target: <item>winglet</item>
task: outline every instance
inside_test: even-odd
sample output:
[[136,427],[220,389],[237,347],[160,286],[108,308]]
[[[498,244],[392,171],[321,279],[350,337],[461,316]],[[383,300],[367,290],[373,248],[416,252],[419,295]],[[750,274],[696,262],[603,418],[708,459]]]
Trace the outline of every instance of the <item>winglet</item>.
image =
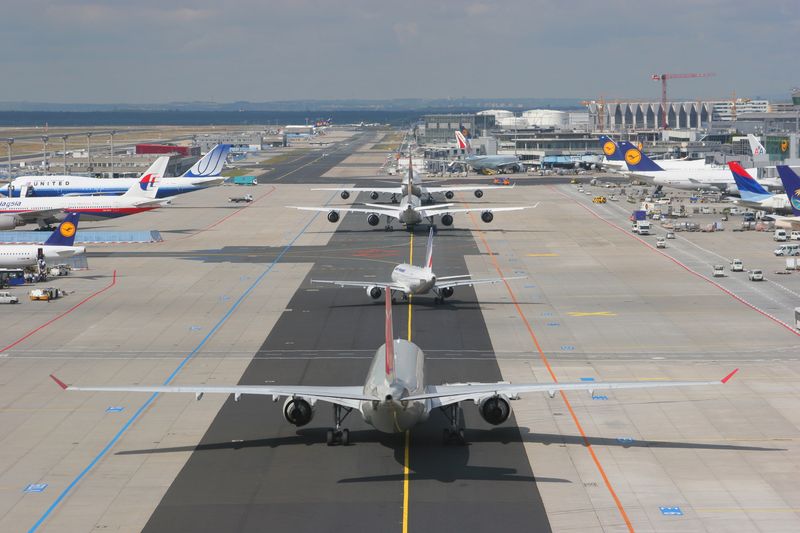
[[736,368],[726,376],[725,377],[721,379],[721,383],[724,384],[728,382],[739,370],[739,368]]
[[69,386],[66,384],[55,376],[56,375],[50,374],[50,378],[63,389],[66,390]]
[[392,317],[392,302],[391,289],[386,286],[385,323],[385,373],[387,378],[393,378],[394,374],[394,341]]

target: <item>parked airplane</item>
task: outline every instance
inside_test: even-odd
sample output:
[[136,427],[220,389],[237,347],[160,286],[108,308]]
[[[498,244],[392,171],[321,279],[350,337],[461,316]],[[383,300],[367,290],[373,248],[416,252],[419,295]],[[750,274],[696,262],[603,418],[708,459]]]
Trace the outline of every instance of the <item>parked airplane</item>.
[[778,164],[777,169],[780,178],[783,184],[792,214],[792,216],[769,215],[763,218],[774,220],[777,227],[793,230],[800,230],[800,177],[788,166]]
[[433,194],[443,194],[446,199],[452,199],[455,192],[466,191],[471,191],[477,199],[483,197],[483,190],[490,189],[506,189],[513,188],[513,186],[429,186],[423,185],[421,175],[414,169],[411,156],[408,157],[409,164],[400,186],[396,187],[373,187],[369,188],[349,187],[321,188],[313,188],[312,191],[339,191],[341,198],[348,199],[351,193],[370,192],[370,198],[376,201],[381,193],[390,194],[393,202],[397,202],[397,198],[406,195],[413,195],[433,203]]
[[[130,187],[138,182],[138,178],[122,178],[108,179],[79,176],[49,175],[47,176],[20,176],[14,179],[11,184],[0,187],[0,194],[9,197],[45,197],[99,195],[120,195],[125,193]],[[219,144],[211,150],[180,177],[163,177],[156,197],[163,198],[194,191],[207,187],[221,184],[225,180],[221,175],[231,145]]]
[[523,171],[523,166],[519,159],[516,155],[480,155],[474,154],[469,141],[460,131],[454,131],[459,149],[465,150],[466,156],[464,160],[451,162],[450,166],[466,165],[473,168],[477,172],[498,172],[502,173],[507,172],[513,173]]
[[790,211],[789,199],[784,195],[778,195],[771,193],[766,190],[737,162],[729,162],[729,167],[734,178],[741,200],[736,201],[739,204],[756,209],[774,212],[777,211]]
[[30,223],[36,223],[43,228],[62,219],[64,212],[80,213],[83,220],[101,220],[129,215],[158,208],[166,201],[156,199],[161,177],[166,169],[169,160],[169,156],[160,156],[147,170],[122,196],[71,196],[36,198],[26,197],[0,200],[0,229],[10,229]]
[[[604,155],[604,159],[600,164],[601,166],[620,171],[629,171],[628,165],[626,164],[623,152],[615,141],[606,135],[600,135],[599,138]],[[660,167],[665,170],[713,167],[706,164],[703,159],[690,160],[686,159],[664,159],[657,162]]]
[[450,426],[444,429],[444,443],[465,441],[460,402],[474,402],[483,419],[490,424],[499,425],[507,421],[511,413],[510,401],[518,399],[520,394],[531,392],[547,392],[552,398],[557,391],[587,390],[591,394],[596,390],[665,387],[722,385],[728,382],[739,369],[734,370],[719,381],[671,381],[547,383],[466,383],[435,385],[426,385],[424,353],[419,347],[409,341],[393,338],[392,303],[386,298],[385,311],[385,342],[375,353],[364,384],[359,386],[243,385],[221,386],[197,385],[124,386],[120,387],[98,386],[81,387],[68,385],[51,374],[51,378],[63,389],[70,391],[162,393],[194,393],[198,400],[206,393],[233,394],[235,402],[247,394],[269,396],[276,402],[286,396],[282,411],[285,420],[298,427],[307,425],[313,419],[316,403],[321,401],[333,404],[334,427],[327,431],[327,444],[349,444],[349,430],[341,427],[345,418],[355,409],[361,414],[365,422],[384,433],[397,433],[406,431],[427,420],[434,409],[442,409],[449,420]]
[[61,260],[85,253],[85,248],[81,246],[74,246],[74,242],[80,215],[76,213],[69,213],[66,217],[43,244],[21,245],[0,245],[0,267],[7,268],[30,266],[36,265],[40,258],[47,262]]
[[386,282],[366,281],[351,281],[311,280],[312,283],[329,284],[345,287],[357,287],[366,289],[367,295],[374,299],[379,299],[385,289],[387,298],[393,301],[395,292],[399,292],[407,299],[408,295],[423,295],[432,292],[436,295],[435,303],[443,302],[454,294],[454,288],[460,286],[472,286],[478,284],[498,283],[505,280],[524,279],[526,276],[472,280],[469,274],[444,277],[437,277],[433,271],[433,227],[429,231],[426,251],[425,266],[421,267],[406,263],[396,265],[391,274],[391,281]]
[[[732,194],[738,194],[735,183],[729,169],[717,168],[664,169],[627,141],[617,143],[624,156],[630,174],[643,178],[653,183],[657,186],[667,186],[678,189],[691,190],[714,188]],[[759,182],[769,186],[778,186],[777,180],[771,179],[764,179]],[[756,169],[748,169],[752,174],[756,174]]]
[[752,134],[748,134],[747,137],[749,144],[752,156],[757,156],[766,155],[767,153],[765,148],[760,142],[756,136]]

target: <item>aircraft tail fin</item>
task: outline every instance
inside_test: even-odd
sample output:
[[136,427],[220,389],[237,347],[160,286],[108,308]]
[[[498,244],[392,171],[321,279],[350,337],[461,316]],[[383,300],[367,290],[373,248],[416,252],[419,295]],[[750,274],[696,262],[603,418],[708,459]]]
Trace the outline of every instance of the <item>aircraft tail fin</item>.
[[736,186],[740,193],[742,199],[746,201],[760,201],[773,195],[767,191],[737,162],[731,160],[728,164],[733,175]]
[[220,175],[225,163],[229,152],[231,148],[231,144],[218,144],[193,165],[189,170],[184,173],[181,177],[191,178],[204,177],[215,177]]
[[43,244],[53,246],[73,246],[78,225],[79,217],[79,213],[68,213],[65,218]]
[[793,215],[800,216],[800,178],[789,166],[781,165],[776,166],[776,167],[791,205]]
[[426,249],[426,255],[424,268],[429,271],[433,270],[432,269],[433,251],[433,242],[434,230],[432,226],[429,231]]
[[750,147],[752,157],[753,156],[765,155],[767,153],[765,148],[760,142],[756,136],[752,134],[748,134],[747,137]]
[[145,199],[155,199],[160,182],[166,171],[169,161],[169,156],[161,156],[155,160],[147,170],[142,175],[139,180],[126,191],[122,196]]
[[392,381],[395,376],[395,365],[394,342],[392,315],[392,305],[391,289],[386,288],[385,319],[385,375],[388,381]]
[[457,144],[459,149],[463,149],[467,155],[472,155],[472,149],[469,140],[465,137],[461,131],[456,130],[455,133]]
[[617,144],[614,140],[609,137],[605,135],[600,135],[599,138],[603,152],[606,158],[610,161],[624,161],[624,158]]
[[649,172],[664,171],[661,167],[653,161],[640,150],[629,142],[627,141],[619,141],[618,146],[623,155],[624,160],[628,167],[629,171],[634,172],[638,171]]

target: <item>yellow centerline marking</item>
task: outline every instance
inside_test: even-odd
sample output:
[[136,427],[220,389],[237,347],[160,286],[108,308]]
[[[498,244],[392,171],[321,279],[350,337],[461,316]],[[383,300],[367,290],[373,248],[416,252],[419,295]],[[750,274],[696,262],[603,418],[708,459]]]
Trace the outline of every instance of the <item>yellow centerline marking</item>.
[[527,256],[530,257],[556,257],[560,255],[557,253],[528,253]]
[[[409,492],[410,486],[409,480],[410,464],[410,430],[406,430],[404,438],[403,482],[403,501],[402,524],[402,533],[408,533]],[[408,294],[408,312],[407,335],[408,341],[411,342],[412,338],[412,295]],[[412,230],[410,237],[409,246],[409,264],[413,264],[413,249],[414,235]]]
[[610,317],[617,316],[616,313],[608,311],[600,311],[598,312],[568,312],[567,315],[575,317],[592,317],[596,316],[605,317]]

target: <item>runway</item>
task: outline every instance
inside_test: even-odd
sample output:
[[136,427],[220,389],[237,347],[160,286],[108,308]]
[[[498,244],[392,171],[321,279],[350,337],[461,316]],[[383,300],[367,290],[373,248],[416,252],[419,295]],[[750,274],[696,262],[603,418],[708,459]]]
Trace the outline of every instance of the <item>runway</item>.
[[[148,522],[145,531],[218,531],[235,525],[239,531],[259,531],[266,523],[280,531],[361,530],[365,524],[381,524],[384,530],[436,531],[441,530],[487,530],[500,520],[509,527],[549,531],[550,526],[514,420],[492,430],[469,404],[464,411],[469,446],[442,446],[442,430],[448,423],[438,411],[429,421],[410,432],[408,506],[404,509],[404,443],[402,435],[385,435],[371,429],[353,412],[344,425],[351,429],[352,446],[327,447],[324,433],[331,424],[331,406],[320,404],[312,424],[296,430],[282,419],[281,406],[266,399],[244,399],[238,403],[228,400]],[[361,289],[312,288],[309,279],[336,276],[341,279],[362,279],[367,271],[386,279],[392,267],[384,262],[366,263],[359,260],[365,251],[383,251],[401,262],[408,259],[408,233],[364,229],[363,218],[348,216],[341,224],[261,348],[261,353],[290,349],[305,355],[294,361],[288,353],[282,360],[256,359],[248,367],[240,384],[293,383],[308,385],[354,385],[363,382],[370,359],[335,355],[374,350],[383,343],[383,315],[381,302],[374,303]],[[434,305],[432,297],[420,296],[412,300],[412,340],[424,350],[492,350],[488,335],[473,289],[463,288],[444,305]],[[428,360],[426,378],[429,383],[502,380],[497,362],[490,360]],[[435,240],[435,261],[453,272],[467,272],[464,256],[478,253],[469,231],[441,232]],[[407,304],[395,304],[395,332],[406,337]],[[424,256],[425,235],[420,232],[413,249],[418,261]],[[164,448],[124,453],[170,453]],[[351,258],[342,258],[338,250],[350,250]],[[324,349],[324,359],[312,356]],[[543,482],[567,483],[563,478]]]

